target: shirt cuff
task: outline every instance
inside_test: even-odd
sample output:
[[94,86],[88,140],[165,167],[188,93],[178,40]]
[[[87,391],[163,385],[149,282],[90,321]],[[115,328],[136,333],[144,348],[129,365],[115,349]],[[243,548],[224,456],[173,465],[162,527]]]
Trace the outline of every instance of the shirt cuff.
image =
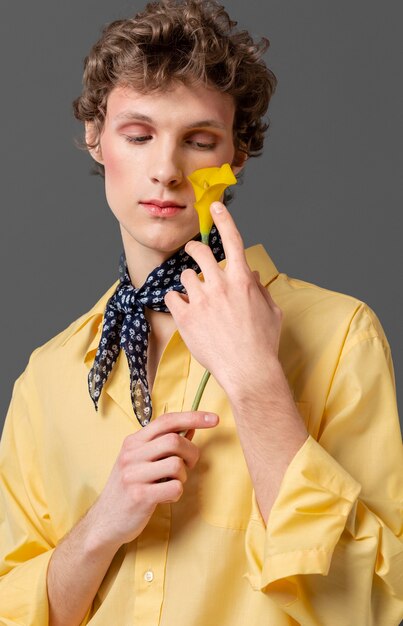
[[[53,548],[20,564],[0,578],[0,626],[49,626],[49,607],[47,589],[47,574],[49,563],[55,548]],[[84,626],[88,623],[91,611],[90,606],[86,615],[80,626]]]
[[285,603],[292,602],[296,597],[296,586],[290,577],[305,574],[319,574],[324,575],[328,573],[334,549],[345,527],[349,515],[361,489],[361,487],[318,442],[309,436],[292,460],[285,473],[266,526],[258,508],[255,493],[253,493],[251,518],[247,528],[245,541],[249,570],[245,575],[255,590],[268,591],[268,586],[272,585],[275,592],[279,594],[279,600]]
[[20,626],[47,626],[48,620],[47,572],[49,561],[55,549],[51,549],[15,567],[0,578],[0,623],[6,626],[16,625]]

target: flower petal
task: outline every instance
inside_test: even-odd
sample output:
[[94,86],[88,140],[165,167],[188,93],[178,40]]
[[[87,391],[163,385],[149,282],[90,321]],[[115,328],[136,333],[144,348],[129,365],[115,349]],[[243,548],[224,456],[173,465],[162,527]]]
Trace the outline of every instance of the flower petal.
[[211,203],[220,199],[227,186],[236,184],[237,180],[233,173],[230,164],[226,163],[219,167],[203,168],[196,170],[187,177],[193,187],[196,201],[194,206],[199,216],[200,230],[201,234],[208,238],[213,222],[210,211],[210,207]]

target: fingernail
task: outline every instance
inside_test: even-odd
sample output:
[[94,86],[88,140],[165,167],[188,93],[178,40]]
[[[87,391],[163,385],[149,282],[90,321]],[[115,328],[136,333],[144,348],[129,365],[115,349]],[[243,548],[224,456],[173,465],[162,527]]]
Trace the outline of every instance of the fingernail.
[[221,203],[215,202],[211,204],[211,207],[213,212],[217,214],[222,213],[223,211],[223,207]]
[[217,416],[215,415],[209,414],[205,414],[204,417],[205,422],[207,423],[211,423],[211,424],[216,422],[217,420]]

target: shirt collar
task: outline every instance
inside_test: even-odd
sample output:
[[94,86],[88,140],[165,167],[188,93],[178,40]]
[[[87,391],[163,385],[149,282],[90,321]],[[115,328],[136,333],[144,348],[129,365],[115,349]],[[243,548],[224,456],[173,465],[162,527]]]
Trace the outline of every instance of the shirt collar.
[[[96,350],[98,346],[102,332],[102,323],[104,310],[109,299],[115,291],[119,283],[119,278],[101,297],[93,307],[86,313],[75,321],[66,331],[66,336],[62,342],[62,346],[66,345],[74,335],[85,329],[87,325],[91,322],[91,327],[94,332],[92,339],[86,351],[84,360],[86,360],[91,352]],[[268,286],[277,277],[279,273],[271,258],[270,258],[262,244],[257,244],[245,249],[245,255],[251,271],[259,270],[260,280],[263,286]],[[226,258],[217,264],[221,267],[225,266]]]

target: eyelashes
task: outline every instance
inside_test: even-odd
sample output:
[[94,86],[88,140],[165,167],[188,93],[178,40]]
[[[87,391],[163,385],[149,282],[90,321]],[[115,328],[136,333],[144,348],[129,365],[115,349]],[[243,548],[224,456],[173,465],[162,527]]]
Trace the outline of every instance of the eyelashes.
[[[199,150],[211,150],[215,148],[217,144],[213,142],[214,143],[206,143],[190,140],[186,140],[186,143],[194,147]],[[153,137],[149,135],[137,136],[127,136],[126,134],[125,138],[128,143],[137,144],[139,145],[144,144]]]
[[199,148],[202,149],[214,149],[216,145],[215,143],[210,143],[206,144],[199,142],[190,142],[193,143]]
[[146,140],[151,139],[151,136],[138,136],[134,137],[130,136],[125,136],[125,139],[130,143],[144,143]]

